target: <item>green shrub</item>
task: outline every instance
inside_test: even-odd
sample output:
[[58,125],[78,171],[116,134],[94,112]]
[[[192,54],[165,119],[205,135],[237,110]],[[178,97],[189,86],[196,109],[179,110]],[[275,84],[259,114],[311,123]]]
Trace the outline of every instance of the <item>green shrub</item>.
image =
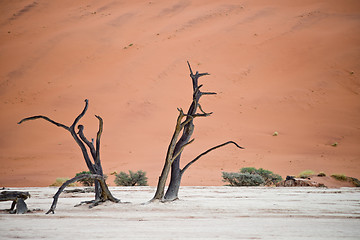
[[325,177],[327,175],[323,172],[321,172],[316,175],[319,177]]
[[241,168],[240,171],[242,173],[246,173],[255,174],[257,171],[257,169],[253,167],[243,167],[245,168]]
[[222,175],[224,183],[225,182],[229,182],[229,185],[232,186],[259,186],[265,183],[264,179],[259,175],[257,174],[252,174],[248,172],[242,173],[223,172]]
[[[55,182],[49,186],[61,187],[59,186],[62,186],[67,180],[71,180],[68,178],[56,178]],[[77,186],[76,183],[72,183],[67,186],[71,187],[75,187]]]
[[265,185],[272,185],[277,183],[283,180],[281,176],[277,174],[275,174],[271,171],[261,168],[257,169],[253,167],[245,167],[240,170],[241,173],[247,173],[260,175],[263,179],[265,183]]
[[[94,179],[88,178],[83,179],[78,181],[79,182],[84,186],[93,186],[94,184]],[[84,174],[91,174],[91,172],[89,171],[83,171],[78,173],[77,172],[76,176]],[[107,175],[104,174],[104,178],[105,180],[107,179]]]
[[146,172],[141,171],[143,170],[139,170],[136,172],[132,172],[130,169],[128,174],[124,172],[120,172],[119,174],[115,174],[115,179],[114,181],[117,186],[136,186],[134,185],[142,186],[146,186],[148,185],[147,182]]
[[306,178],[310,177],[310,176],[315,174],[315,172],[311,170],[304,170],[306,171],[302,171],[299,175],[300,178]]
[[343,174],[333,174],[330,176],[338,180],[343,181],[347,181],[348,178]]

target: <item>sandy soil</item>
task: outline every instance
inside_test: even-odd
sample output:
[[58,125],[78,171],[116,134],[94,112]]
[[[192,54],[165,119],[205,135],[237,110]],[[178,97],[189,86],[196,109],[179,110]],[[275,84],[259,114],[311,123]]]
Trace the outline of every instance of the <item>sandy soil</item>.
[[183,165],[205,150],[231,139],[247,149],[241,150],[228,146],[210,154],[190,168],[183,179],[183,185],[222,185],[221,171],[236,171],[242,167],[254,166],[271,170],[282,175],[295,175],[304,170],[323,171],[329,175],[335,173],[360,178],[360,44],[360,2],[356,0],[315,0],[297,1],[279,0],[270,2],[265,0],[246,1],[226,0],[130,1],[96,0],[80,1],[2,0],[0,11],[0,182],[0,186],[48,186],[58,177],[71,177],[86,168],[79,149],[67,132],[41,120],[19,125],[15,123],[27,116],[42,114],[69,126],[82,109],[86,98],[90,100],[89,110],[83,121],[87,138],[96,137],[97,123],[94,113],[102,116],[105,124],[102,142],[102,159],[105,173],[141,169],[147,172],[150,184],[154,186],[160,172],[177,115],[177,107],[187,108],[191,100],[191,85],[186,63],[188,59],[195,70],[212,74],[201,79],[205,90],[216,91],[218,95],[204,97],[201,102],[205,111],[215,112],[210,118],[196,119],[195,142],[186,148],[183,154]]
[[[20,215],[14,215],[0,214],[0,239],[12,239],[16,238],[27,239],[62,239],[66,238],[77,239],[109,239],[114,238],[137,239],[358,239],[360,232],[359,226],[360,210],[360,190],[356,188],[326,189],[318,188],[274,188],[198,187],[183,187],[180,191],[180,200],[166,204],[158,203],[141,205],[152,198],[155,189],[151,187],[111,187],[112,193],[125,202],[131,202],[126,204],[119,204],[109,203],[90,209],[86,206],[72,207],[81,201],[93,199],[93,194],[63,194],[59,200],[57,210],[53,216],[43,214],[50,206],[52,200],[51,196],[56,192],[57,188],[31,188],[19,189],[30,191],[32,197],[26,201],[30,208],[39,208],[44,211]],[[0,209],[8,208],[10,203],[0,202]]]

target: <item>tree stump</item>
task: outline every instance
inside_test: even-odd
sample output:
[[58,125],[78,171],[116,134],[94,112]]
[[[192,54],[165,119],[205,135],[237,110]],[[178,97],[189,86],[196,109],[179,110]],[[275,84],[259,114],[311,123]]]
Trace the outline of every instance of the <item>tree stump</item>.
[[13,214],[23,214],[29,211],[28,210],[25,200],[28,198],[30,198],[30,196],[29,192],[15,191],[2,191],[0,194],[0,201],[13,201],[10,209],[9,210],[10,213]]

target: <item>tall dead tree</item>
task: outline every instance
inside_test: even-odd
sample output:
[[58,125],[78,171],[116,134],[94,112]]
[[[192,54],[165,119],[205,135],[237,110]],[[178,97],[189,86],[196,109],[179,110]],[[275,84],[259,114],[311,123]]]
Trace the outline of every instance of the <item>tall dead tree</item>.
[[[95,206],[102,202],[109,200],[113,202],[119,202],[120,200],[114,197],[109,190],[104,178],[101,164],[100,155],[100,139],[102,134],[103,128],[103,119],[99,116],[95,115],[99,122],[99,129],[97,133],[96,141],[95,145],[86,138],[84,134],[84,125],[78,125],[78,123],[85,114],[88,108],[88,101],[86,98],[85,102],[85,106],[83,110],[75,119],[71,126],[67,126],[61,123],[59,123],[45,116],[41,115],[34,116],[22,119],[18,124],[31,120],[43,119],[51,123],[68,131],[71,135],[80,148],[82,152],[86,164],[91,174],[85,174],[79,175],[67,181],[59,188],[58,192],[54,195],[54,199],[51,207],[47,213],[54,213],[57,203],[59,196],[66,186],[74,182],[84,179],[88,178],[95,179],[95,200],[89,201],[85,203],[91,203],[90,207]],[[86,146],[89,148],[90,156],[88,152]],[[77,125],[78,132],[75,131]]]
[[[214,95],[214,92],[202,92],[200,88],[204,85],[198,85],[198,79],[203,76],[210,75],[207,73],[199,73],[197,72],[194,74],[188,61],[189,71],[190,69],[190,76],[192,80],[193,92],[193,100],[186,114],[182,110],[178,108],[179,113],[176,124],[175,130],[169,145],[163,169],[158,181],[157,189],[154,198],[151,200],[170,201],[178,199],[178,193],[182,177],[185,171],[194,163],[204,155],[216,149],[229,144],[233,144],[240,149],[244,149],[233,141],[229,141],[209,149],[198,156],[187,164],[181,170],[180,165],[180,161],[182,152],[186,146],[192,143],[195,139],[191,139],[194,129],[194,119],[198,117],[205,117],[210,116],[213,112],[206,113],[201,106],[199,102],[200,98],[204,95]],[[165,195],[164,192],[166,183],[170,170],[171,168],[171,176],[169,186]],[[197,112],[199,108],[200,113]]]

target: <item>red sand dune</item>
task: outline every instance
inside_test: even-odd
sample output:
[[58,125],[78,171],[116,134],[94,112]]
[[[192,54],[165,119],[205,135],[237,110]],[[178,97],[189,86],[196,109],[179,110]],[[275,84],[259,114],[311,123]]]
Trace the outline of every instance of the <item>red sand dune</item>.
[[205,111],[214,112],[211,117],[195,119],[195,142],[185,149],[182,159],[183,165],[206,149],[231,139],[247,149],[239,150],[232,146],[227,146],[209,154],[192,166],[184,176],[183,185],[221,185],[221,171],[236,171],[242,167],[254,166],[271,170],[284,176],[298,173],[304,170],[323,171],[329,174],[340,173],[360,179],[360,2],[356,0],[339,1],[335,0],[278,1],[192,0],[167,1],[163,0],[139,1],[79,1],[3,0],[0,9],[0,133],[0,186],[48,186],[58,177],[71,177],[86,168],[80,150],[67,131],[41,120],[16,125],[24,117],[42,114],[69,126],[82,109],[86,98],[90,101],[89,109],[82,121],[87,137],[96,137],[97,121],[93,114],[101,115],[105,123],[102,141],[102,160],[105,173],[141,169],[146,171],[151,185],[155,185],[162,166],[178,113],[176,107],[187,109],[191,101],[191,82],[186,62],[190,61],[194,70],[211,73],[200,80],[205,90],[218,92],[217,96],[204,96],[201,102]]

